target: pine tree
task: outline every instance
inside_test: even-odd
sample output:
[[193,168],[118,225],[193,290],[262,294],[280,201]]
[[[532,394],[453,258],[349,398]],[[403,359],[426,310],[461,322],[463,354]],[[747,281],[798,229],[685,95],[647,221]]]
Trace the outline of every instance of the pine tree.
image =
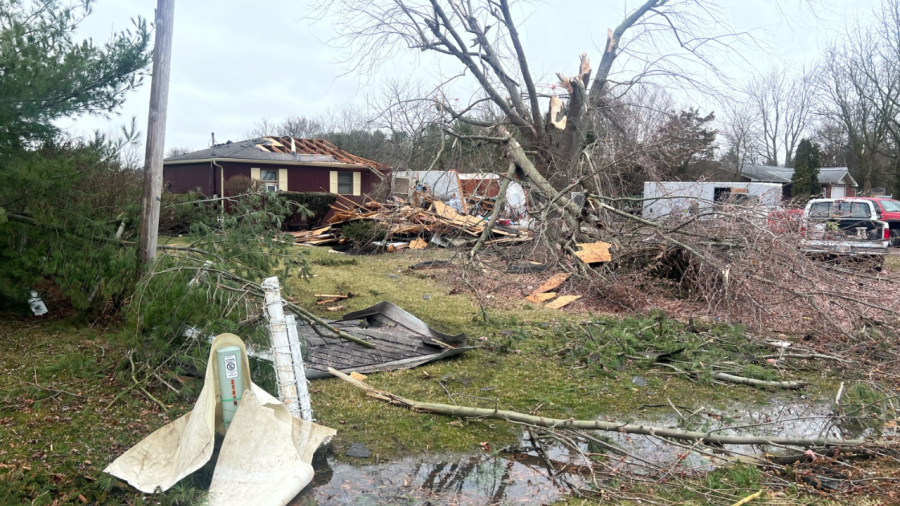
[[794,172],[791,179],[792,183],[791,195],[795,198],[808,198],[820,195],[822,190],[819,181],[819,170],[821,167],[821,155],[819,145],[811,142],[807,139],[802,139],[799,143],[794,161]]
[[111,112],[123,102],[126,93],[140,84],[142,73],[150,60],[150,35],[145,21],[139,18],[134,21],[134,28],[116,34],[101,48],[90,40],[78,41],[73,39],[74,32],[91,11],[91,1],[71,4],[53,0],[0,0],[0,56],[0,88],[4,97],[0,102],[0,151],[7,151],[12,146],[21,146],[29,141],[46,139],[55,133],[54,120],[84,114]]
[[0,298],[24,301],[25,287],[42,287],[49,279],[76,307],[85,307],[96,292],[102,296],[113,296],[111,289],[122,294],[122,278],[134,275],[134,251],[114,238],[118,227],[123,221],[134,227],[139,191],[134,171],[118,164],[118,145],[99,134],[92,140],[73,139],[61,134],[54,121],[86,114],[108,114],[120,107],[128,91],[138,86],[150,60],[150,34],[146,22],[137,17],[133,29],[114,34],[105,45],[74,38],[80,23],[91,13],[92,0],[65,2],[58,0],[0,0],[0,147],[0,258]]

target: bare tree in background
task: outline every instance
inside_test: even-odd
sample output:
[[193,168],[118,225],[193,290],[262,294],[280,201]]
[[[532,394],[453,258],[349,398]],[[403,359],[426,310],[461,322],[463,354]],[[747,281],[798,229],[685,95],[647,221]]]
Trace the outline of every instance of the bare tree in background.
[[775,166],[783,159],[783,166],[791,166],[794,150],[810,125],[813,118],[814,95],[815,89],[812,79],[813,71],[803,68],[794,71],[786,67],[774,67],[768,74],[757,76],[748,83],[746,92],[758,118],[758,128],[762,136],[761,151],[765,164]]
[[166,154],[166,158],[174,157],[193,152],[195,150],[187,146],[176,146],[169,149]]
[[756,163],[758,155],[762,150],[759,143],[760,135],[758,130],[759,120],[755,109],[745,101],[737,100],[730,100],[723,103],[724,113],[720,122],[719,131],[725,142],[725,152],[722,159],[726,169],[732,171],[736,178],[740,177],[744,165],[751,165]]
[[897,164],[900,159],[900,118],[896,117],[900,109],[900,0],[882,0],[872,13],[873,20],[869,26],[859,26],[854,30],[848,30],[842,46],[850,53],[853,72],[857,75],[856,79],[866,85],[859,88],[869,105],[884,123],[889,139],[882,148],[882,154],[890,158],[889,164],[894,177],[885,181],[895,186],[900,185],[900,171]]
[[[574,75],[557,74],[560,83],[549,89],[532,72],[516,19],[521,7],[506,0],[324,0],[311,10],[323,16],[331,14],[338,34],[337,44],[347,50],[346,61],[352,71],[370,72],[403,50],[432,53],[463,66],[463,78],[477,84],[479,92],[466,104],[452,103],[442,96],[429,97],[442,112],[445,131],[458,137],[499,143],[521,177],[533,186],[532,196],[566,210],[568,228],[580,236],[582,210],[559,191],[572,183],[572,175],[579,174],[576,186],[587,178],[579,166],[589,161],[583,157],[586,147],[604,135],[602,117],[606,105],[630,88],[649,80],[664,80],[684,86],[706,86],[707,80],[696,79],[686,68],[699,63],[707,73],[717,71],[714,61],[740,37],[725,25],[717,2],[710,0],[646,0],[635,3],[615,29],[609,29],[595,70],[587,53],[582,54]],[[485,121],[470,114],[485,101],[501,113],[497,121]],[[474,136],[454,130],[454,126],[463,123],[483,130]],[[584,215],[585,222],[597,224],[598,216]]]
[[848,30],[840,45],[832,45],[826,52],[820,82],[824,104],[822,115],[839,124],[846,140],[847,152],[852,171],[862,180],[864,194],[871,192],[874,182],[883,180],[884,171],[892,164],[885,156],[889,138],[889,124],[896,115],[896,107],[891,100],[883,101],[883,95],[876,91],[882,89],[895,94],[900,91],[895,89],[900,82],[888,74],[873,60],[878,53],[877,42],[872,33],[858,25]]
[[848,137],[841,122],[830,117],[826,116],[822,116],[814,128],[811,140],[821,146],[821,159],[823,167],[849,167],[848,156],[849,142]]

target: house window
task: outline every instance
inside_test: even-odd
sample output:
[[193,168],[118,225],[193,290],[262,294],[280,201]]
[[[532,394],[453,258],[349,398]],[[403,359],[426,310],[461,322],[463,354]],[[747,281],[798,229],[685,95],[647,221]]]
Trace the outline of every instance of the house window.
[[260,170],[260,181],[267,191],[278,191],[278,174],[277,170]]
[[349,173],[339,172],[337,175],[337,193],[344,195],[350,195],[354,194],[353,187],[353,173]]

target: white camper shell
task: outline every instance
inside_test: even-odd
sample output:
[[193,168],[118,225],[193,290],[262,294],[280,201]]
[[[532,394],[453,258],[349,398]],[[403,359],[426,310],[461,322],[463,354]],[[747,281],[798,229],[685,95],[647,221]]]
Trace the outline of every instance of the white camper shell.
[[644,182],[642,217],[649,220],[672,219],[682,219],[711,210],[716,205],[724,205],[728,204],[750,208],[772,209],[780,206],[782,194],[782,185],[774,183],[725,182]]

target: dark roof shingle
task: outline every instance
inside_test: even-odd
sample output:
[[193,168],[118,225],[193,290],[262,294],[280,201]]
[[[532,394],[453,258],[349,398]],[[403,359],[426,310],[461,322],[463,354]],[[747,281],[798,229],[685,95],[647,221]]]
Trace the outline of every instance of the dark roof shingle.
[[163,161],[171,164],[213,159],[231,159],[255,161],[306,163],[329,163],[381,169],[387,169],[389,166],[351,154],[338,148],[329,142],[321,139],[305,139],[286,137],[263,137],[219,144],[212,147],[168,158]]

